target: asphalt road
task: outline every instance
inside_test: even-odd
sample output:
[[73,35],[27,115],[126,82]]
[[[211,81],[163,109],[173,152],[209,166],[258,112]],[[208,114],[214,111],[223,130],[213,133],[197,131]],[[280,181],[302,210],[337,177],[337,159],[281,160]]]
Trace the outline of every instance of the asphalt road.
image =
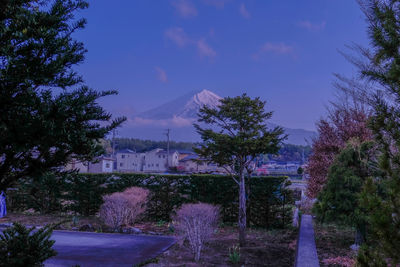
[[62,266],[67,266],[69,267],[77,265],[81,267],[88,267],[97,266],[101,267],[112,266],[131,266],[152,258],[156,257],[175,243],[175,239],[172,237],[161,236],[141,235],[117,234],[83,232],[61,231],[53,231],[52,239],[56,241],[53,247],[58,253],[58,255],[49,259],[45,263],[45,267]]

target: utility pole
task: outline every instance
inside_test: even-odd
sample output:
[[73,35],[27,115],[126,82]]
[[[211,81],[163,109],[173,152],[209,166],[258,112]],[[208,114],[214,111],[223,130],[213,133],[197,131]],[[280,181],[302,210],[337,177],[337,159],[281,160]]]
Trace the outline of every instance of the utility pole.
[[169,169],[169,151],[170,135],[170,129],[166,129],[166,133],[165,134],[167,137],[167,172]]
[[115,146],[116,146],[115,142],[116,134],[117,134],[116,129],[113,129],[112,138],[112,156],[114,159],[115,155]]

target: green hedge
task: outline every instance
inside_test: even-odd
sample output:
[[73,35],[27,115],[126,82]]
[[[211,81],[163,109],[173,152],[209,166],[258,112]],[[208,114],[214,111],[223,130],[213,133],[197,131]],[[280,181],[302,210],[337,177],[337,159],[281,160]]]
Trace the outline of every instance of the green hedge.
[[[121,191],[128,187],[135,186],[148,188],[152,192],[148,207],[147,215],[148,219],[156,221],[161,220],[169,220],[175,209],[184,203],[204,202],[219,205],[221,209],[221,215],[224,222],[229,223],[236,223],[238,216],[238,186],[231,177],[211,175],[159,175],[114,173],[116,174],[84,174],[66,175],[55,182],[50,179],[39,179],[35,182],[31,180],[25,182],[18,186],[19,190],[9,192],[9,199],[11,203],[11,209],[18,210],[33,208],[42,212],[72,212],[86,216],[96,214],[102,202],[103,195]],[[253,226],[268,227],[281,227],[289,223],[291,218],[291,205],[293,201],[291,192],[283,185],[288,182],[287,177],[251,177],[248,183],[248,223]],[[46,203],[46,208],[39,207],[37,203]],[[35,188],[36,195],[31,191]],[[45,193],[54,192],[50,195]]]

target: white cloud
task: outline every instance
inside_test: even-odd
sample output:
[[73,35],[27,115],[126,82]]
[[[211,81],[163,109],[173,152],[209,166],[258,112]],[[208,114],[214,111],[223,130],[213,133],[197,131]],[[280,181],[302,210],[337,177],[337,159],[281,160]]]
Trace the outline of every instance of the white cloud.
[[164,83],[167,83],[168,82],[168,78],[165,70],[159,67],[155,67],[156,75],[158,80]]
[[284,43],[275,43],[267,42],[262,45],[257,53],[253,54],[253,59],[257,60],[262,56],[267,53],[271,53],[279,55],[291,54],[294,52],[294,48],[291,46]]
[[324,29],[326,25],[326,22],[324,21],[320,23],[313,23],[309,21],[305,20],[306,21],[301,21],[297,24],[301,27],[310,31],[320,31]]
[[165,36],[170,40],[174,42],[177,45],[181,47],[185,46],[186,45],[191,41],[187,36],[183,29],[179,27],[176,27],[168,29],[165,32]]
[[185,18],[189,18],[197,16],[198,13],[196,8],[191,1],[187,0],[174,0],[172,1],[171,2],[172,6],[174,7],[177,13],[181,16]]
[[176,27],[165,30],[165,34],[166,38],[170,40],[180,47],[184,47],[190,45],[188,46],[194,47],[197,49],[198,53],[201,57],[214,58],[217,54],[215,50],[206,42],[205,38],[197,39],[193,39],[189,38],[182,28]]
[[217,55],[216,54],[215,50],[208,45],[204,39],[201,39],[197,41],[197,49],[199,53],[200,56],[209,57],[209,58],[213,58]]
[[250,19],[251,17],[251,15],[247,9],[244,3],[241,3],[240,8],[239,6],[239,11],[242,17],[247,18],[245,19]]

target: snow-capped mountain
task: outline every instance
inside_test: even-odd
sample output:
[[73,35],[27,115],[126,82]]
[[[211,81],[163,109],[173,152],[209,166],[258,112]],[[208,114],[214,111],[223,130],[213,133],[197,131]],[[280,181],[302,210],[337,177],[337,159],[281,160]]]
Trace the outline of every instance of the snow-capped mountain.
[[175,117],[179,117],[187,119],[196,119],[199,109],[205,105],[214,108],[218,106],[220,101],[221,97],[212,92],[206,89],[196,92],[192,92],[162,105],[153,109],[149,110],[138,115],[140,117],[146,119],[160,120],[165,119],[170,119]]
[[[205,105],[212,108],[216,108],[222,98],[216,94],[208,90],[204,90],[192,92],[168,102],[160,106],[139,114],[131,119],[132,124],[132,128],[121,129],[129,135],[137,138],[159,140],[164,138],[163,134],[167,128],[171,129],[173,140],[180,141],[189,141],[193,142],[200,141],[200,137],[195,131],[193,124],[197,119],[197,114],[200,108]],[[285,133],[288,134],[288,138],[285,142],[290,144],[305,145],[309,144],[313,138],[317,135],[315,132],[302,129],[293,129],[284,127]],[[278,125],[268,122],[269,128],[273,128]]]

